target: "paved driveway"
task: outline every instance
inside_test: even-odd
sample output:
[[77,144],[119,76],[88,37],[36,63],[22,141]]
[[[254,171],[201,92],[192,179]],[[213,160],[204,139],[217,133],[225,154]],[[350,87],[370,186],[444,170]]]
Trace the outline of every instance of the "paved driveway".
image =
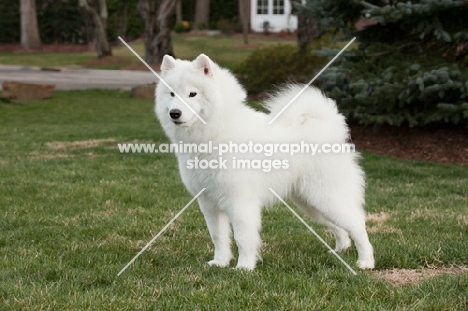
[[13,65],[0,65],[0,88],[4,80],[12,80],[27,83],[56,84],[56,89],[63,90],[100,89],[121,89],[128,90],[134,86],[156,82],[158,80],[156,76],[148,70],[147,72],[139,71],[117,70],[101,70],[71,69],[63,68],[59,71],[43,70],[38,67],[29,67]]

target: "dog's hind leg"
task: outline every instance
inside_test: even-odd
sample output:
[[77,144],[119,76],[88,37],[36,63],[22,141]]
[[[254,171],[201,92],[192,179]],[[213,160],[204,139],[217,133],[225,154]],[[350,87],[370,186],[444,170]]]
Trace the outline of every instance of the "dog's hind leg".
[[[310,202],[324,218],[336,226],[343,229],[348,232],[355,243],[358,253],[358,259],[357,264],[360,269],[373,269],[375,264],[372,245],[369,241],[365,223],[365,215],[359,203],[354,202],[351,200],[336,196],[322,197],[318,197],[316,193],[316,196],[310,196]],[[346,245],[346,241],[337,242],[337,249],[340,243]]]
[[351,245],[351,240],[347,231],[340,227],[334,224],[328,220],[314,207],[308,204],[298,197],[293,197],[292,199],[297,206],[311,218],[315,221],[326,226],[331,229],[334,235],[336,240],[335,249],[336,252],[342,252],[348,249]]
[[335,224],[348,232],[355,243],[358,253],[358,259],[357,264],[360,269],[373,269],[375,264],[373,253],[373,247],[369,241],[365,223],[365,215],[361,208],[353,208],[349,205],[353,204],[342,199],[341,202],[331,202],[331,206],[319,207],[326,218],[333,222]]
[[228,216],[213,203],[206,199],[199,198],[199,202],[201,210],[203,213],[208,229],[215,248],[214,253],[214,259],[208,262],[208,265],[212,266],[227,267],[232,259],[233,257],[231,250],[231,230]]

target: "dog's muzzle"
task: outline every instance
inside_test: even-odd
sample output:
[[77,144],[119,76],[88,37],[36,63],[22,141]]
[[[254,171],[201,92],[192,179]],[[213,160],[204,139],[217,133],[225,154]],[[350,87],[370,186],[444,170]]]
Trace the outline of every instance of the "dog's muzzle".
[[182,111],[178,109],[173,109],[169,111],[169,114],[175,124],[183,124],[184,122],[177,121],[181,116],[182,115]]
[[171,109],[169,113],[170,117],[174,120],[178,120],[181,116],[182,115],[182,111],[178,109]]

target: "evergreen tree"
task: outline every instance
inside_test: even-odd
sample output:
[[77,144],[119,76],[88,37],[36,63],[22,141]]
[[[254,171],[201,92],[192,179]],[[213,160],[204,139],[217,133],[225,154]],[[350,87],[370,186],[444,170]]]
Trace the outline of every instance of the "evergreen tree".
[[[410,1],[382,0],[308,0],[304,5],[298,5],[297,9],[315,21],[325,33],[333,31],[347,41],[356,35],[358,44],[357,48],[343,53],[332,66],[322,74],[324,89],[330,97],[336,99],[342,111],[351,119],[364,124],[381,124],[419,126],[434,123],[468,124],[468,12],[468,0],[416,0]],[[330,56],[336,55],[337,51],[323,49],[320,54]]]

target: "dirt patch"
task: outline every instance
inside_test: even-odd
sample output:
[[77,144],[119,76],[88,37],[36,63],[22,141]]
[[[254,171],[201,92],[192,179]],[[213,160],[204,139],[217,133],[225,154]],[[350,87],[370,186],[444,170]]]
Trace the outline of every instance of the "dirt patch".
[[404,234],[403,233],[402,230],[388,225],[386,224],[382,224],[384,225],[367,226],[367,228],[366,228],[368,233],[379,233],[392,234],[396,234],[400,236]]
[[402,159],[419,160],[450,164],[468,165],[468,128],[443,126],[430,126],[422,128],[395,127],[385,126],[378,128],[374,128],[357,125],[351,125],[351,131],[352,141],[356,145],[356,149],[360,151],[366,151],[378,154],[394,156]]
[[366,216],[367,225],[367,229],[368,233],[395,233],[401,235],[402,233],[401,229],[398,229],[386,224],[386,221],[391,218],[391,214],[386,212],[382,212],[378,213],[368,213]]
[[[30,159],[34,160],[41,159],[47,159],[68,158],[77,156],[79,155],[69,154],[65,152],[68,150],[84,149],[93,148],[99,146],[104,143],[116,142],[116,138],[108,138],[106,139],[98,139],[82,141],[56,141],[45,143],[45,145],[49,150],[54,151],[59,153],[37,152],[37,151],[30,153]],[[85,154],[81,154],[78,156],[85,156],[92,157],[99,156],[91,152]]]
[[20,44],[15,44],[4,43],[0,44],[0,52],[7,52],[9,53],[14,52],[20,50],[21,48]]
[[[148,71],[148,68],[143,63],[139,62],[137,63],[133,63],[129,65],[125,66],[120,69],[124,70],[143,71]],[[160,64],[149,64],[152,69],[156,71],[160,71]]]
[[390,218],[390,214],[386,212],[382,212],[378,213],[368,213],[366,217],[366,220],[374,223],[379,223],[377,224],[383,223],[386,221]]
[[110,142],[114,142],[117,140],[114,138],[109,138],[105,139],[99,139],[80,141],[73,141],[69,142],[65,141],[59,141],[49,142],[45,144],[47,148],[51,149],[52,150],[75,149],[85,149],[97,147],[103,143]]
[[391,284],[395,286],[403,286],[412,284],[416,284],[436,276],[444,274],[459,275],[464,273],[468,273],[468,267],[460,266],[455,267],[443,268],[434,267],[415,269],[392,269],[377,271],[373,271],[372,274],[377,278],[386,281]]
[[105,56],[105,57],[93,59],[85,63],[84,64],[85,67],[92,68],[101,67],[111,65],[119,65],[123,67],[123,66],[128,65],[131,61],[131,60],[125,57],[111,56]]
[[73,157],[76,155],[64,154],[42,154],[35,152],[34,152],[30,154],[30,158],[33,160],[42,159],[48,159],[65,158]]
[[[74,157],[78,155],[66,154],[42,154],[35,152],[34,152],[30,154],[30,159],[33,160],[43,159],[47,160],[51,159],[68,158]],[[93,157],[97,156],[93,153],[87,153],[83,156]],[[79,155],[82,156],[84,155]]]
[[94,46],[91,44],[51,44],[47,45],[43,45],[43,52],[52,53],[67,53],[86,52],[90,52],[94,51]]

